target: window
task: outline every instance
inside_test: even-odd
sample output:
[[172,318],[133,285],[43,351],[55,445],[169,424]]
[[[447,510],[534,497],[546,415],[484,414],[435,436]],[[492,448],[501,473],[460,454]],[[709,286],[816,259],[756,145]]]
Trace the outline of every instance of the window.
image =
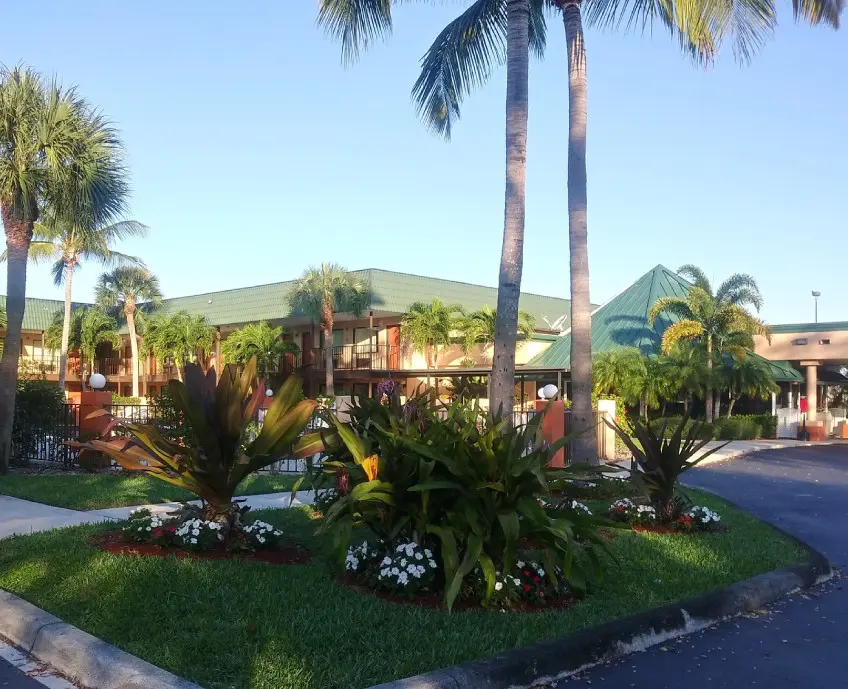
[[824,339],[820,339],[818,342],[819,345],[829,345],[831,344],[831,340],[828,338]]
[[798,338],[794,340],[793,339],[792,344],[796,346],[806,345],[809,343],[808,342],[807,338]]

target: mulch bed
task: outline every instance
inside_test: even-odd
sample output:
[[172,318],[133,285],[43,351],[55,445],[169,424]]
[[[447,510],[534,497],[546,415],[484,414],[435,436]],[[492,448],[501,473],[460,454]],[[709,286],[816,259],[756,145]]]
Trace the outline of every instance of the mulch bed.
[[252,552],[228,551],[222,543],[216,550],[202,552],[185,550],[181,548],[138,543],[125,540],[122,531],[106,531],[93,536],[89,541],[92,545],[105,552],[118,555],[152,556],[157,557],[176,556],[174,557],[213,560],[228,560],[258,562],[281,565],[300,564],[308,562],[311,558],[311,552],[298,545],[283,545],[276,548]]
[[[442,593],[430,593],[413,597],[403,596],[386,591],[373,589],[360,583],[354,578],[348,575],[336,581],[348,588],[364,595],[370,595],[391,603],[410,605],[431,609],[444,609]],[[568,594],[551,600],[544,605],[534,604],[523,601],[514,601],[509,608],[486,607],[477,601],[458,599],[454,602],[453,611],[469,612],[500,611],[523,613],[537,613],[552,610],[563,610],[571,607],[574,601]]]

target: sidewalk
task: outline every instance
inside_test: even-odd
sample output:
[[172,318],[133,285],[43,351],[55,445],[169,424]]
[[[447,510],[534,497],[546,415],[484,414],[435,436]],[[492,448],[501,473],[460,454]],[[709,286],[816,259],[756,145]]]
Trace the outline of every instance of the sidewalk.
[[[802,447],[828,445],[840,442],[836,440],[818,441],[802,441],[790,439],[765,439],[763,440],[739,440],[731,441],[723,448],[715,452],[698,464],[699,467],[729,459],[737,458],[757,452],[769,450],[790,449]],[[728,441],[710,441],[698,456],[702,455],[713,448],[718,447]]]
[[[77,511],[34,502],[12,497],[0,495],[0,539],[14,535],[23,535],[52,529],[106,521],[117,521],[125,519],[134,508],[146,507],[155,513],[166,513],[179,508],[181,503],[165,503],[152,505],[130,506],[88,511]],[[291,505],[289,491],[267,494],[238,497],[253,510],[287,508]],[[313,491],[303,491],[298,493],[294,505],[313,504]],[[200,504],[199,499],[191,504]]]

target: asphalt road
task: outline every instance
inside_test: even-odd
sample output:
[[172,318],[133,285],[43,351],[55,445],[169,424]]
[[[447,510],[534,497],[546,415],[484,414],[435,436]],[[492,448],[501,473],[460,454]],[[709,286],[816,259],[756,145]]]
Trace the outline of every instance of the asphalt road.
[[22,671],[17,669],[5,660],[0,657],[0,689],[45,689],[45,685],[30,677]]
[[[766,687],[773,689],[821,689],[848,686],[848,587],[839,579],[809,592],[797,595],[771,606],[765,613],[732,620],[698,634],[620,659],[559,683],[559,687],[596,687],[651,689]],[[771,451],[692,470],[686,474],[686,484],[714,492],[809,543],[842,568],[848,566],[848,444]]]

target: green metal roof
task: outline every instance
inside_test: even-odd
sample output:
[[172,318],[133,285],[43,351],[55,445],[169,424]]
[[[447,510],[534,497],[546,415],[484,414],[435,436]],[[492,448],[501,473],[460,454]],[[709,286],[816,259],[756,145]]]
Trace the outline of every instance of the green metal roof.
[[[26,298],[24,314],[22,325],[22,330],[37,331],[43,331],[50,327],[57,313],[62,313],[64,309],[64,302],[59,300],[55,300],[35,298]],[[6,295],[0,295],[0,307],[6,308]],[[83,304],[74,303],[71,308],[77,308]]]
[[785,334],[811,332],[848,331],[848,321],[841,321],[839,322],[799,323],[795,324],[781,324],[771,326],[772,332],[776,334]]
[[790,362],[786,361],[772,361],[749,351],[748,355],[763,361],[768,365],[774,377],[777,382],[803,382],[805,378],[802,373],[792,366]]
[[[435,296],[448,304],[458,304],[469,310],[476,310],[486,306],[497,307],[497,289],[467,283],[377,269],[355,271],[369,286],[371,297],[370,310],[403,314],[416,301],[430,302]],[[288,295],[295,281],[276,283],[167,299],[163,300],[162,309],[167,313],[184,310],[192,314],[204,315],[213,326],[233,325],[264,320],[273,321],[304,314],[292,313],[288,303]],[[545,329],[559,320],[558,329],[567,329],[570,316],[570,300],[527,293],[521,294],[519,307],[534,316],[538,328]],[[28,298],[23,328],[29,330],[45,330],[52,322],[54,312],[62,310],[62,301]],[[0,305],[5,305],[5,297],[0,296]]]
[[[648,324],[647,315],[650,308],[659,297],[668,296],[685,297],[691,284],[664,266],[658,265],[640,278],[625,290],[594,311],[592,318],[592,348],[593,354],[619,346],[634,346],[647,354],[659,348],[662,332],[676,319],[663,315],[657,319],[653,329]],[[527,365],[566,369],[570,368],[570,358],[571,338],[565,333],[549,348],[532,359]]]

